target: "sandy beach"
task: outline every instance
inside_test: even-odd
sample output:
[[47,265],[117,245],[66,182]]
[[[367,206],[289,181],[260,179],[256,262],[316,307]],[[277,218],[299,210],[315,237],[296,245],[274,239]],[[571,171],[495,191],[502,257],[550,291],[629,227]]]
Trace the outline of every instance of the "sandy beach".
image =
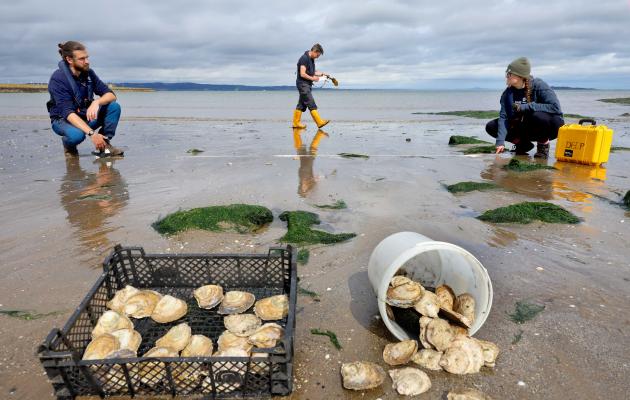
[[[86,141],[79,148],[79,159],[64,159],[60,140],[51,130],[44,106],[46,94],[0,94],[0,257],[0,310],[28,310],[51,315],[28,321],[0,314],[0,399],[53,399],[52,391],[35,351],[53,327],[61,327],[99,276],[102,261],[115,244],[138,245],[153,253],[265,253],[286,231],[286,224],[276,217],[285,210],[304,210],[319,213],[324,231],[357,233],[357,237],[340,245],[311,247],[309,264],[299,266],[300,286],[319,294],[320,302],[304,295],[298,298],[293,399],[398,399],[388,376],[382,387],[363,393],[343,390],[339,370],[342,361],[369,360],[386,367],[381,357],[384,345],[395,340],[378,317],[377,301],[367,277],[367,262],[374,247],[385,237],[398,231],[412,231],[463,247],[477,257],[487,269],[494,287],[494,300],[489,317],[475,337],[496,342],[502,350],[495,368],[464,376],[428,371],[433,387],[421,398],[442,400],[451,388],[476,387],[496,399],[626,399],[630,369],[629,309],[630,305],[630,212],[616,203],[630,188],[630,151],[614,151],[604,169],[547,161],[558,169],[519,173],[503,170],[512,155],[463,155],[458,147],[447,146],[449,135],[476,135],[486,141],[485,120],[414,113],[471,109],[490,110],[498,108],[498,92],[316,92],[322,116],[333,119],[313,150],[309,151],[317,130],[311,120],[299,138],[294,137],[289,118],[297,97],[294,93],[120,93],[123,117],[114,143],[126,149],[126,157],[111,163],[95,160]],[[274,223],[256,235],[191,231],[165,238],[150,226],[158,219],[177,210],[233,203],[259,204],[274,211]],[[565,91],[558,93],[565,112],[592,116],[615,131],[613,145],[630,147],[629,106],[597,102],[600,97],[630,97],[628,92]],[[523,201],[548,201],[566,208],[583,220],[578,225],[531,223],[526,225],[486,223],[475,219],[482,211]],[[544,311],[531,321],[518,325],[508,318],[518,300],[545,305]],[[452,195],[443,186],[459,182],[483,180],[497,183],[501,190]],[[310,334],[312,328],[335,331],[343,348],[337,351],[325,337]],[[314,204],[329,204],[344,199],[347,210],[319,210]],[[343,152],[369,155],[369,159],[348,159],[337,156]],[[193,148],[205,150],[195,156],[186,152]]]

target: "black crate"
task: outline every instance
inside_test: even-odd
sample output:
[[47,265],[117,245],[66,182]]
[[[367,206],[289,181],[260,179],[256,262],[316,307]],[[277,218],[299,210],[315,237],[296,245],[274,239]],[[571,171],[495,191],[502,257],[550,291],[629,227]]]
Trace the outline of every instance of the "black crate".
[[[103,273],[62,329],[53,329],[38,350],[39,358],[53,386],[58,399],[73,399],[78,396],[190,396],[203,399],[282,396],[292,392],[293,342],[295,323],[297,273],[296,255],[291,246],[271,248],[267,254],[146,254],[141,247],[122,247],[118,244],[103,263]],[[193,334],[202,334],[211,338],[216,345],[217,338],[224,330],[223,317],[214,310],[199,309],[193,294],[194,289],[207,284],[219,284],[226,290],[243,290],[253,293],[257,299],[279,294],[287,294],[289,298],[289,314],[283,320],[275,321],[285,328],[285,337],[272,349],[253,349],[250,357],[211,357],[137,358],[88,361],[80,360],[91,339],[91,332],[100,316],[107,310],[106,302],[112,298],[116,291],[130,285],[140,289],[149,289],[174,296],[186,301],[188,305],[188,315],[172,323],[159,324],[148,318],[133,320],[135,328],[142,336],[142,343],[137,354],[143,354],[170,328],[184,321],[191,326]],[[189,376],[188,380],[178,379],[184,372]]]

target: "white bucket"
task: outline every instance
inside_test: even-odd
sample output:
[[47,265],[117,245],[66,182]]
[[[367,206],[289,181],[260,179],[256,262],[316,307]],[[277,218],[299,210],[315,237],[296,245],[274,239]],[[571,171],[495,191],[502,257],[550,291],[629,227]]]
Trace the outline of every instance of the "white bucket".
[[491,281],[486,269],[474,256],[461,247],[445,242],[434,241],[423,235],[413,232],[400,232],[389,236],[380,242],[371,254],[368,266],[368,277],[377,296],[379,312],[389,331],[400,340],[417,339],[409,337],[408,333],[399,325],[387,316],[386,307],[386,293],[391,279],[400,272],[411,279],[420,282],[423,286],[436,287],[442,284],[447,284],[453,289],[456,295],[467,293],[471,294],[475,300],[475,319],[469,331],[472,336],[484,323],[489,313],[492,304],[493,294]]

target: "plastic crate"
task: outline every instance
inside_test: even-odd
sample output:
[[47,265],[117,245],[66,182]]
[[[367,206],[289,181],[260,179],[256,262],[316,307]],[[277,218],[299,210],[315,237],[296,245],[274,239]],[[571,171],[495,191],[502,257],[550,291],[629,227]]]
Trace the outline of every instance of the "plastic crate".
[[[53,329],[38,350],[38,355],[58,399],[73,399],[79,396],[191,396],[195,398],[214,399],[218,398],[283,396],[292,393],[293,339],[295,327],[296,289],[296,255],[291,246],[270,248],[268,254],[146,254],[141,247],[122,247],[118,244],[103,263],[103,273],[62,329]],[[287,294],[289,298],[289,314],[283,320],[275,321],[285,328],[285,336],[274,349],[252,349],[251,357],[207,357],[139,358],[82,361],[81,357],[91,338],[91,332],[99,317],[107,310],[106,302],[112,298],[116,291],[130,285],[140,289],[149,289],[180,298],[188,303],[188,314],[181,319],[167,324],[159,324],[148,318],[133,320],[135,328],[142,336],[142,343],[137,354],[143,354],[154,345],[155,341],[175,325],[185,321],[191,326],[193,334],[202,334],[211,338],[216,345],[217,338],[224,330],[223,317],[214,310],[205,310],[198,307],[192,291],[205,284],[219,284],[226,290],[248,290],[258,299],[279,294]],[[188,380],[175,379],[184,371],[192,378]]]

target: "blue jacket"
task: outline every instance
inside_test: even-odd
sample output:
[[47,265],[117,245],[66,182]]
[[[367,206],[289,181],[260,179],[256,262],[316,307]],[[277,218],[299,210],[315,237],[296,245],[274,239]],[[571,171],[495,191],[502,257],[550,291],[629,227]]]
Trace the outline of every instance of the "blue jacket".
[[[93,70],[81,73],[77,78],[71,74],[68,66],[65,61],[59,61],[59,67],[52,75],[48,84],[48,89],[50,96],[50,100],[47,105],[51,120],[62,119],[67,120],[68,115],[75,113],[86,120],[86,112],[89,105],[93,99],[94,94],[101,96],[111,91],[107,85],[103,83]],[[69,78],[74,81],[74,86],[69,80]]]
[[[531,80],[531,102],[527,103],[519,104],[521,113],[525,114],[535,112],[544,112],[554,114],[562,115],[562,112],[559,101],[554,91],[541,79],[535,78]],[[508,87],[503,93],[500,100],[501,109],[500,109],[498,125],[498,132],[496,140],[496,146],[504,145],[507,134],[508,125],[510,120],[518,116],[513,110],[513,106],[514,100],[512,87]]]

